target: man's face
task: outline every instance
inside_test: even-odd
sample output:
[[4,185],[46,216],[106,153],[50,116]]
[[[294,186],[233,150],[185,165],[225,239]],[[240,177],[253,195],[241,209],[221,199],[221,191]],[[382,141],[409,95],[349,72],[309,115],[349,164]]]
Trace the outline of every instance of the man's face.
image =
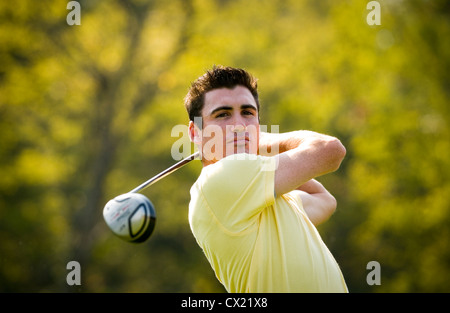
[[202,120],[203,126],[201,131],[191,120],[189,128],[192,140],[199,145],[202,152],[203,165],[205,166],[216,162],[222,158],[232,154],[241,153],[257,154],[259,141],[259,122],[257,105],[251,93],[246,87],[241,86],[237,86],[232,89],[225,88],[215,89],[210,91],[205,94],[204,105],[202,112]]

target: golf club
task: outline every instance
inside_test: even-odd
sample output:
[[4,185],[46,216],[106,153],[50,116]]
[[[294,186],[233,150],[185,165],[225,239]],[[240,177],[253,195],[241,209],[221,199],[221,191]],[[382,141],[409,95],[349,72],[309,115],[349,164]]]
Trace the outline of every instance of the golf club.
[[154,230],[156,219],[156,214],[154,206],[148,198],[142,194],[136,193],[150,186],[183,166],[198,157],[200,153],[196,152],[168,168],[140,185],[129,192],[118,196],[108,202],[105,206],[103,212],[103,216],[106,223],[113,233],[122,239],[129,242],[138,243],[146,241],[150,236]]

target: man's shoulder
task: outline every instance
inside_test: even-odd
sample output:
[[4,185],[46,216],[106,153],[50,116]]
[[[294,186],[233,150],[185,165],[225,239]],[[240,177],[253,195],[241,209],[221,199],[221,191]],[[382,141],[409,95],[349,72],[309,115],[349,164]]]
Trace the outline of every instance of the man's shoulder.
[[234,175],[238,175],[237,176],[251,173],[255,173],[263,171],[274,171],[276,166],[274,158],[270,157],[263,156],[251,154],[236,154],[228,156],[224,158],[213,164],[209,165],[203,169],[201,175],[209,178],[216,175],[223,175],[229,177]]
[[230,198],[240,194],[249,186],[254,184],[261,179],[265,184],[273,175],[265,175],[274,171],[274,162],[273,158],[262,156],[243,154],[242,155],[236,154],[223,159],[202,169],[201,174],[191,189],[191,195],[194,193],[198,195],[202,193],[204,197],[212,196],[216,197],[220,194],[227,194]]

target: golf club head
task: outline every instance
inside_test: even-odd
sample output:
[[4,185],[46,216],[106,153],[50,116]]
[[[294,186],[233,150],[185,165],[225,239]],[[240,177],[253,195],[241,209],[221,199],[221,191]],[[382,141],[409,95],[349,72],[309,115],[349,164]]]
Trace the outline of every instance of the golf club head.
[[156,218],[155,208],[148,198],[141,194],[137,193],[127,193],[116,197],[108,202],[104,207],[103,214],[105,222],[115,235],[126,241],[137,243],[143,242],[149,238],[152,233],[155,226]]

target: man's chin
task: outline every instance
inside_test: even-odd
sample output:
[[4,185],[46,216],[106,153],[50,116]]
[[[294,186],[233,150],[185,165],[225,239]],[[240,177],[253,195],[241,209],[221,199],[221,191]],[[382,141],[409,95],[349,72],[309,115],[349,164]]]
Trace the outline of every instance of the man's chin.
[[226,156],[232,155],[235,154],[243,154],[241,153],[250,154],[257,154],[257,149],[252,149],[252,148],[248,142],[244,144],[232,144],[227,146],[226,152]]
[[[213,164],[221,160],[221,159],[230,157],[232,159],[243,159],[254,158],[258,155],[258,151],[250,148],[249,144],[241,145],[237,145],[234,144],[226,146],[225,155],[220,156],[213,152],[214,153],[203,154],[202,159],[203,167],[208,165]],[[231,156],[237,156],[234,158]]]

